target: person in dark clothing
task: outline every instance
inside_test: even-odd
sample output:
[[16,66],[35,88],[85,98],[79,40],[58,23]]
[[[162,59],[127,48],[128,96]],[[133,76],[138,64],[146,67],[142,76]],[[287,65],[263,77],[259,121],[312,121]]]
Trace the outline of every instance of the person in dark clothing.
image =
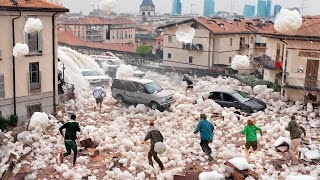
[[61,72],[59,72],[58,75],[58,94],[64,94],[64,91],[62,85],[63,87],[64,81],[65,80],[63,80]]
[[148,156],[148,160],[150,165],[153,166],[152,156],[154,159],[159,165],[162,171],[164,168],[164,167],[161,161],[157,156],[157,154],[154,150],[155,144],[158,142],[163,142],[164,139],[159,129],[154,126],[154,121],[150,121],[149,126],[151,127],[148,130],[148,132],[144,140],[143,142],[142,140],[142,144],[144,144],[144,142],[150,139],[151,143],[150,152],[149,150]]
[[213,135],[214,127],[212,123],[211,123],[207,120],[207,116],[205,114],[201,114],[200,116],[200,120],[194,132],[194,134],[198,134],[196,133],[200,132],[201,140],[200,144],[202,149],[209,158],[209,161],[212,161],[213,159],[213,157],[211,155],[212,151],[209,145],[209,143],[213,141]]
[[[74,154],[73,163],[73,165],[75,165],[77,156],[77,149],[76,138],[77,140],[76,132],[80,132],[79,122],[68,122],[59,128],[59,130],[61,135],[64,136],[64,139],[66,150],[68,152],[64,153],[60,153],[60,161],[62,164],[64,157],[71,155],[71,150],[72,150]],[[75,115],[71,115],[71,120],[75,121],[76,120],[76,116]],[[65,134],[66,135],[63,135],[63,129],[66,129]]]
[[193,90],[193,83],[185,74],[183,77],[183,81],[186,81],[187,85],[186,91],[185,94],[187,97],[187,91],[190,90],[191,90],[192,93],[195,94]]

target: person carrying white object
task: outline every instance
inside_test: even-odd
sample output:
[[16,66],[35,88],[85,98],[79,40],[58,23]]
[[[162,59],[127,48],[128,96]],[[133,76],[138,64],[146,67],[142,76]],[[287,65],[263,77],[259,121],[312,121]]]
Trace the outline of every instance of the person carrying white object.
[[[106,92],[103,85],[100,85],[96,87],[93,92],[93,95],[96,101],[97,106],[101,107],[100,108],[99,112],[101,113],[102,103],[105,96],[106,98]],[[96,109],[96,107],[94,107],[94,112]]]
[[306,132],[304,128],[297,123],[296,120],[295,115],[291,116],[291,120],[286,128],[286,130],[290,132],[291,142],[289,149],[289,151],[291,155],[291,159],[293,164],[297,164],[298,162],[297,154],[297,150],[300,144],[301,140],[301,134],[303,133],[305,138],[306,134]]

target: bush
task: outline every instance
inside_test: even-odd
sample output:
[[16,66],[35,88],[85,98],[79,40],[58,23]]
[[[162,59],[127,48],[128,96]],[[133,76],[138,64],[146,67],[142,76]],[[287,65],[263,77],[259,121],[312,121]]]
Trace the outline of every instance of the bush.
[[12,114],[9,118],[8,124],[13,127],[16,127],[18,122],[18,117],[16,115]]
[[8,126],[9,126],[8,123],[8,122],[5,118],[1,117],[0,117],[0,130],[3,131],[7,130]]
[[17,116],[13,114],[14,115],[11,115],[8,119],[1,117],[0,118],[0,127],[1,131],[4,131],[8,129],[8,127],[16,127],[18,122],[18,118]]
[[235,75],[234,78],[239,80],[242,83],[248,86],[251,86],[252,88],[257,85],[265,85],[269,88],[275,89],[274,90],[279,92],[281,90],[281,86],[277,84],[273,83],[272,82],[261,79],[258,79],[254,77],[247,75],[242,74],[238,75]]

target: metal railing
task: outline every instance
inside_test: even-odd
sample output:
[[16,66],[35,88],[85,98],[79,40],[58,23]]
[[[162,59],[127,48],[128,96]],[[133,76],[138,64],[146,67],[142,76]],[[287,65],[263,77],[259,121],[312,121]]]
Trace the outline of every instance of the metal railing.
[[320,88],[320,80],[309,80],[304,78],[288,77],[286,79],[286,85],[289,86],[303,87],[308,88]]
[[258,48],[266,48],[266,43],[255,43],[255,47]]

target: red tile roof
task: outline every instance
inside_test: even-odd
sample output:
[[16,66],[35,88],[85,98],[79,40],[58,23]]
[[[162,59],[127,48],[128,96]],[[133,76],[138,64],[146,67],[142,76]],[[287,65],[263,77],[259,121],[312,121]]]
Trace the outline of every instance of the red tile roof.
[[[20,10],[33,9],[31,10],[41,9],[45,10],[45,9],[49,10],[56,11],[68,12],[69,10],[60,5],[53,3],[49,2],[46,0],[27,0],[29,1],[23,0],[17,0],[18,4],[18,6],[22,9]],[[10,1],[12,0],[0,0],[0,10],[6,10],[14,8],[14,9],[18,8]]]
[[134,24],[134,21],[127,19],[119,18],[111,19],[99,18],[95,18],[85,17],[87,18],[83,18],[78,21],[67,21],[63,22],[63,24],[68,25],[99,25],[116,24]]
[[110,44],[102,43],[86,42],[84,41],[80,38],[76,36],[74,36],[71,30],[67,30],[65,31],[59,31],[58,36],[58,41],[59,43],[71,46],[79,47],[83,47],[99,49],[106,50],[114,51],[127,52],[134,53],[136,52],[136,48],[135,45],[121,44]]

